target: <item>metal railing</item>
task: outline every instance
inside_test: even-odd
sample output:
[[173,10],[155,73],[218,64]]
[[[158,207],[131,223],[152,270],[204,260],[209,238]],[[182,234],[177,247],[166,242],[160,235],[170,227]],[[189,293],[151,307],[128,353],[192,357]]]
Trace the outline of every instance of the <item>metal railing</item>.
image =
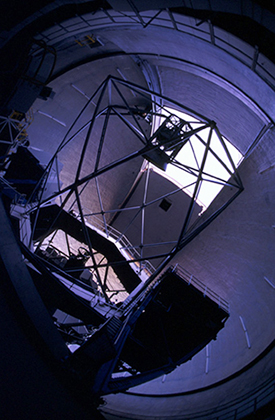
[[88,31],[96,31],[111,26],[126,26],[134,24],[145,28],[149,26],[160,27],[173,30],[193,36],[211,44],[240,61],[254,72],[275,90],[275,65],[260,52],[257,47],[253,47],[235,36],[217,27],[213,26],[210,21],[204,22],[199,22],[194,18],[171,12],[168,8],[163,10],[147,11],[140,12],[139,15],[132,11],[123,12],[112,10],[103,10],[81,16],[76,16],[37,35],[36,38],[44,40],[49,45],[54,45],[58,43],[62,51],[62,41],[68,38],[68,35],[72,37],[72,42],[76,42],[78,37]]
[[[275,375],[273,377],[264,382],[260,387],[258,387],[251,392],[247,394],[242,397],[236,399],[230,403],[215,409],[215,411],[211,410],[205,412],[197,413],[187,415],[183,415],[179,418],[182,420],[238,420],[252,414],[256,414],[257,411],[275,400]],[[173,417],[174,420],[177,420],[177,417]]]
[[147,260],[139,262],[134,262],[142,257],[137,249],[131,243],[126,236],[116,229],[106,223],[98,217],[87,212],[83,214],[85,219],[92,229],[94,229],[106,238],[113,241],[115,245],[116,245],[120,252],[122,252],[127,260],[133,260],[133,264],[134,264],[138,267],[140,272],[143,271],[147,274],[148,278],[155,271],[155,267]]
[[100,292],[96,290],[93,292],[84,289],[81,285],[69,280],[57,273],[53,273],[56,278],[68,288],[71,292],[89,302],[91,306],[103,315],[109,317],[115,313],[119,312],[119,308],[118,308],[112,303],[106,302]]
[[221,297],[207,286],[194,276],[181,266],[179,264],[175,264],[177,265],[171,267],[173,272],[174,272],[179,275],[181,279],[185,281],[188,285],[192,285],[197,289],[203,293],[203,295],[208,297],[213,301],[217,303],[219,307],[226,311],[228,314],[229,312],[229,304],[226,300]]
[[[241,397],[235,399],[229,403],[209,410],[187,414],[181,413],[180,417],[176,415],[168,417],[173,420],[239,420],[244,418],[249,415],[254,414],[257,419],[263,418],[256,412],[269,404],[275,401],[275,374],[259,386]],[[140,396],[140,394],[130,391],[125,393]],[[165,398],[169,398],[169,395],[162,394],[161,397]],[[147,396],[153,399],[154,399],[154,395]],[[165,418],[160,416],[160,420]],[[156,395],[158,399],[160,395]]]
[[128,314],[131,310],[143,301],[152,288],[156,286],[160,283],[162,279],[162,275],[165,275],[165,272],[171,270],[176,273],[179,277],[189,285],[193,285],[196,289],[202,292],[204,296],[206,296],[218,304],[219,307],[229,314],[229,303],[190,273],[178,264],[174,265],[176,266],[171,266],[165,271],[157,276],[153,281],[143,288],[141,292],[137,291],[136,296],[134,297],[129,296],[123,303],[124,314]]
[[26,203],[26,195],[19,192],[17,190],[13,185],[2,176],[0,174],[0,188],[9,195],[12,199],[13,200],[12,203],[16,205],[16,204],[23,205]]

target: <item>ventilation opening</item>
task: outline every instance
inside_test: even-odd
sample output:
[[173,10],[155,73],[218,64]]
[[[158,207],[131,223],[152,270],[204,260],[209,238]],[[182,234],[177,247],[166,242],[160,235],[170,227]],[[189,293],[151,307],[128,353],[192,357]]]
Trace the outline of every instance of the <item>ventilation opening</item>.
[[158,206],[166,212],[168,211],[172,204],[171,202],[166,199],[163,199],[160,204],[160,205]]

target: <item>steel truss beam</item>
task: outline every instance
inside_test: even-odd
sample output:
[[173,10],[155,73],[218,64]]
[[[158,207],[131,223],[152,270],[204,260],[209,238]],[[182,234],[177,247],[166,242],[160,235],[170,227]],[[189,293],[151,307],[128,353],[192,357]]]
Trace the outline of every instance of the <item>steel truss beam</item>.
[[[37,187],[40,192],[38,201],[32,201],[31,211],[37,211],[33,229],[35,230],[40,208],[57,199],[61,198],[60,215],[63,209],[77,212],[81,221],[92,261],[92,266],[96,273],[102,292],[107,300],[106,287],[109,262],[98,262],[95,257],[95,248],[90,241],[86,226],[87,219],[91,225],[97,216],[101,217],[101,230],[106,237],[114,237],[114,229],[108,223],[107,215],[112,215],[112,223],[125,212],[133,211],[131,218],[121,233],[116,233],[115,241],[119,245],[125,239],[130,228],[141,218],[140,235],[138,243],[121,246],[130,255],[128,263],[140,263],[140,270],[144,261],[162,259],[158,269],[151,273],[152,280],[178,252],[197,235],[235,199],[243,188],[239,175],[222,136],[215,123],[206,117],[165,96],[117,77],[109,76],[95,91],[71,126],[66,135],[61,141],[42,178]],[[139,180],[119,208],[106,208],[102,195],[100,176],[109,173],[111,180],[113,170],[129,162],[142,158],[154,160],[154,154],[158,154],[165,162],[178,168],[190,177],[188,182],[169,193],[162,194],[153,200],[148,199],[148,187],[153,165],[148,163],[140,168]],[[182,224],[178,237],[171,241],[164,241],[163,244],[171,243],[170,252],[160,252],[158,248],[154,255],[146,256],[145,250],[156,245],[146,243],[145,237],[146,229],[145,219],[148,209],[154,204],[174,194],[185,193],[190,187],[192,192],[188,209],[182,216]],[[85,129],[86,132],[73,182],[63,187],[58,179],[58,191],[45,199],[43,193],[48,181],[51,171],[60,155],[67,146],[78,140]],[[199,196],[201,187],[204,182],[219,184],[225,188],[230,187],[233,191],[226,199],[224,203],[203,219],[197,218],[195,226],[190,225]],[[124,125],[127,135],[128,151],[106,162],[103,158],[103,150],[109,137],[108,129],[110,122],[117,118]],[[91,182],[95,183],[98,201],[99,212],[88,211],[84,208],[82,199],[87,193]],[[142,201],[139,206],[127,206],[127,202],[143,178],[145,179]],[[226,179],[206,169],[207,160],[210,155],[223,169],[228,175]],[[83,167],[87,152],[93,147],[94,162],[90,171],[83,174]],[[191,150],[194,164],[180,161],[179,156],[187,147]],[[215,134],[223,150],[223,157],[219,155],[212,146],[212,139]],[[196,141],[203,149],[203,159],[198,157],[195,145]],[[95,123],[102,120],[100,133],[96,134],[98,141],[95,140]],[[107,267],[102,279],[99,271],[100,267]],[[152,122],[150,135],[146,134],[145,125],[149,126]],[[132,106],[133,98],[131,91],[135,93],[136,106]],[[89,104],[93,104],[92,111],[88,113]],[[181,111],[185,116],[178,115],[176,111]],[[206,139],[204,132],[208,133]]]

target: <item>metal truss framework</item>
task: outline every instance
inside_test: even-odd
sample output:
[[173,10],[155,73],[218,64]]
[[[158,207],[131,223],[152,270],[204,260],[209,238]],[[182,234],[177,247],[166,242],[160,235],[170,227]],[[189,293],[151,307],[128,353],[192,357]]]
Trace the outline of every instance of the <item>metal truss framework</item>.
[[[64,210],[75,215],[82,222],[84,239],[90,258],[87,266],[94,274],[106,298],[106,280],[110,263],[104,256],[97,258],[96,244],[91,243],[87,225],[98,230],[108,239],[116,243],[121,251],[127,254],[127,261],[123,260],[115,264],[134,264],[139,267],[139,273],[146,268],[148,281],[153,280],[173,257],[178,252],[218,216],[242,191],[243,186],[225,142],[215,122],[164,96],[130,82],[109,76],[98,88],[82,110],[59,145],[34,193],[29,199],[27,204],[31,204],[29,212],[36,212],[33,230],[34,232],[40,209],[54,202],[60,205],[60,213]],[[183,210],[181,228],[176,238],[171,242],[169,251],[160,252],[162,244],[145,243],[145,219],[147,210],[154,204],[179,193],[184,193],[190,197],[189,206]],[[110,183],[115,170],[130,162],[140,165],[140,173],[137,177],[145,177],[143,196],[140,204],[133,207],[127,207],[127,196],[118,208],[106,208],[103,196],[104,187],[101,176],[108,174]],[[177,167],[186,178],[184,185],[176,185],[173,191],[159,196],[152,200],[148,199],[148,190],[151,168],[157,166],[164,171],[168,164]],[[57,160],[61,161],[66,148],[75,146],[79,149],[78,160],[70,169],[72,182],[63,185],[58,180],[58,191],[48,197],[45,194],[47,183],[56,167]],[[213,202],[211,207],[202,215],[191,221],[195,208],[200,199],[200,191],[205,184],[216,184],[223,187],[218,206]],[[125,150],[108,151],[112,134],[109,125],[114,129],[114,120],[124,137]],[[115,219],[126,213],[131,214],[130,221],[120,233],[112,225]],[[85,208],[85,195],[89,194],[90,188],[97,192],[97,204],[94,210]],[[127,240],[127,231],[140,220],[139,238],[134,245]],[[212,167],[213,160],[223,171],[224,176],[217,175]],[[156,253],[149,256],[143,251],[149,247],[157,249]],[[182,153],[192,158],[189,162],[178,158]],[[183,118],[171,110],[179,110],[187,116]],[[213,147],[214,137],[219,144],[218,149]],[[39,189],[38,200],[32,201]],[[37,244],[37,249],[43,245],[42,241]],[[153,265],[157,259],[158,266]],[[200,145],[199,153],[196,144]]]
[[11,150],[11,148],[13,152],[16,151],[17,146],[26,144],[28,141],[28,137],[27,130],[33,119],[32,110],[25,114],[19,112],[13,111],[8,117],[0,116],[0,145],[1,149],[0,162],[4,162]]

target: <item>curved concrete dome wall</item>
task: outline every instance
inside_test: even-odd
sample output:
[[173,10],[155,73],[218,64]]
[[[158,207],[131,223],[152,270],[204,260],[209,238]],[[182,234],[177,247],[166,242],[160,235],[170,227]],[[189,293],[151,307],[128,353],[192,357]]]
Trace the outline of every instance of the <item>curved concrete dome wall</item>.
[[[133,82],[145,87],[146,82],[136,63],[129,56],[115,58],[99,59],[96,65],[89,63],[79,66],[57,78],[49,84],[54,93],[54,98],[47,101],[37,99],[32,108],[34,119],[28,131],[31,145],[48,153],[50,158],[55,152],[63,139],[69,133],[67,139],[74,135],[79,129],[91,119],[95,108],[93,100],[76,122],[79,114],[99,86],[110,74],[118,76],[117,68],[125,73],[131,75]],[[139,171],[143,161],[141,157],[113,170],[110,175],[104,174],[100,176],[99,180],[103,209],[118,208],[130,189]],[[130,153],[129,147],[139,143],[136,137],[127,130],[126,126],[111,118],[108,126],[107,137],[102,152],[101,165],[108,163],[110,159]],[[65,187],[74,181],[77,167],[86,135],[87,135],[87,128],[77,136],[57,155],[63,167],[61,174],[62,187]],[[99,118],[95,123],[92,139],[86,152],[81,176],[85,176],[96,161],[96,151],[103,123]],[[96,187],[90,183],[83,199],[83,206],[91,212],[100,212]],[[146,106],[146,100],[137,99],[132,92],[128,92],[128,99],[129,106]],[[148,125],[144,129],[149,131]],[[74,123],[73,129],[69,131]]]
[[[211,288],[229,301],[231,314],[224,330],[219,333],[218,338],[191,360],[166,377],[141,386],[121,396],[107,397],[106,413],[124,414],[127,418],[148,418],[155,416],[165,419],[173,415],[177,418],[191,418],[199,412],[210,410],[231,402],[254,389],[255,385],[267,380],[274,372],[273,351],[252,368],[245,372],[244,368],[249,366],[274,340],[273,326],[275,321],[274,298],[274,289],[265,281],[265,277],[274,279],[274,267],[272,261],[274,248],[272,244],[273,228],[273,217],[270,210],[274,203],[275,195],[273,190],[274,174],[261,173],[260,168],[269,161],[270,148],[274,142],[274,131],[270,131],[250,158],[244,161],[240,169],[245,189],[241,195],[228,209],[177,256],[173,262],[181,264]],[[243,325],[245,325],[249,340],[247,341]],[[210,413],[204,418],[212,418]]]
[[[274,184],[275,134],[274,129],[275,111],[274,90],[248,65],[207,40],[197,37],[195,27],[187,33],[180,32],[171,19],[168,27],[149,25],[143,28],[136,17],[132,24],[122,19],[116,24],[101,10],[98,14],[74,18],[35,36],[39,39],[44,39],[57,50],[57,65],[51,85],[56,94],[53,99],[43,102],[38,99],[34,105],[34,121],[29,130],[31,145],[52,153],[69,126],[94,89],[109,74],[118,75],[118,68],[127,79],[152,88],[215,121],[224,135],[245,155],[240,167],[240,173],[244,186],[244,192],[208,227],[176,256],[172,263],[179,263],[230,303],[231,315],[224,330],[219,333],[217,341],[211,343],[191,360],[169,375],[140,386],[125,393],[106,397],[106,404],[101,410],[107,418],[143,419],[192,418],[200,411],[203,419],[215,418],[213,412],[239,398],[245,398],[268,379],[274,376],[274,334],[275,308],[274,304],[275,282],[274,257],[274,210],[275,201]],[[115,182],[117,187],[113,192],[108,184],[104,200],[121,202],[134,181],[140,166],[136,165],[130,178],[128,173],[118,173]],[[80,48],[74,41],[91,32],[102,41],[102,46],[94,49]],[[82,20],[82,26],[72,25],[78,19]],[[175,20],[183,18],[174,14]],[[64,164],[71,158],[66,156]]]
[[[253,52],[250,46],[240,41],[231,48],[229,35],[228,54],[223,44],[213,45],[205,32],[198,31],[195,19],[173,14],[174,20],[181,23],[176,30],[167,23],[167,11],[164,21],[153,22],[145,28],[130,18],[119,16],[113,11],[108,12],[109,17],[102,11],[92,15],[87,13],[81,21],[80,17],[71,19],[35,36],[38,39],[42,39],[50,45],[55,47],[57,52],[57,62],[54,74],[58,75],[81,62],[90,61],[94,63],[93,68],[97,68],[96,61],[103,56],[113,56],[113,63],[121,55],[129,55],[137,62],[151,88],[156,91],[162,88],[162,93],[205,115],[218,122],[221,131],[244,154],[264,126],[275,119],[275,108],[271,97],[273,90],[254,72],[253,63],[248,58]],[[102,43],[98,48],[91,49],[80,47],[76,41],[82,40],[87,31]],[[153,10],[146,15],[155,16]],[[129,79],[129,70],[124,76]],[[243,49],[243,56],[239,53]]]

